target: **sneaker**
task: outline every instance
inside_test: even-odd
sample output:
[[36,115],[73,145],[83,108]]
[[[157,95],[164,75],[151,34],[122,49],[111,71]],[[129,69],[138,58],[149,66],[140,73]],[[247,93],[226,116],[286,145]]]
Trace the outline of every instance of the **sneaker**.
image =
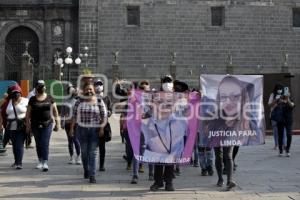
[[84,173],[84,179],[88,179],[89,177],[89,173],[90,172],[86,171]]
[[208,167],[208,171],[207,169],[208,173],[208,175],[211,176],[213,176],[214,172],[212,167]]
[[43,163],[41,162],[40,161],[36,167],[36,169],[40,169],[40,171],[43,167]]
[[74,163],[74,159],[73,156],[70,156],[70,158],[68,164],[73,164]]
[[49,169],[47,162],[44,162],[43,167],[42,165],[42,170],[43,172],[47,172]]
[[22,169],[22,165],[20,164],[18,165],[16,165],[15,169],[20,170]]
[[81,157],[80,156],[76,156],[75,161],[75,162],[77,165],[81,165],[82,164],[81,159]]
[[176,168],[174,173],[175,173],[176,176],[180,176],[181,174],[180,168]]
[[288,152],[286,152],[286,157],[290,157],[290,153]]
[[201,170],[201,176],[207,176],[208,172],[206,169],[202,169],[204,170]]
[[198,162],[194,162],[193,167],[197,167],[195,168],[199,167],[199,166]]
[[280,151],[278,156],[281,157],[283,156],[283,153],[281,152]]
[[134,175],[132,178],[131,184],[137,184],[138,182],[138,176]]
[[140,173],[144,173],[144,165],[140,165],[139,168],[138,172]]
[[147,180],[152,181],[154,180],[154,177],[151,173],[149,176],[149,179]]
[[106,170],[102,165],[99,169],[99,171],[106,171]]
[[227,182],[227,186],[226,190],[229,191],[235,187],[236,187],[236,183],[234,182],[229,182],[228,184]]
[[224,185],[224,181],[222,180],[218,180],[217,184],[215,185],[218,187],[222,187]]
[[90,176],[89,182],[93,184],[97,183],[96,182],[96,180],[94,176]]
[[175,191],[175,188],[174,190],[173,184],[166,184],[165,189],[167,191]]
[[9,167],[14,168],[16,167],[16,163],[14,163]]
[[164,184],[163,183],[159,184],[155,183],[154,184],[150,186],[150,191],[158,191],[159,189],[164,187]]

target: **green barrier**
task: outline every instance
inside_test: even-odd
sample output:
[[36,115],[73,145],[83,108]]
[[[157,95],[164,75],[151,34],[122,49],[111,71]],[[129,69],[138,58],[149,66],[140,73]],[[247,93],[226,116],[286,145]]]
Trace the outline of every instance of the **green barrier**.
[[64,90],[62,82],[55,80],[45,80],[46,87],[46,91],[48,95],[49,94],[54,98],[56,103],[62,103],[63,101],[64,94]]

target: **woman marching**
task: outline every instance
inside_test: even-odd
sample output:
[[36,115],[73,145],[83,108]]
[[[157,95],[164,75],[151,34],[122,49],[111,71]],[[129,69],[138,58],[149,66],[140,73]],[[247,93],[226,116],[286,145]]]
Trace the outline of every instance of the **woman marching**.
[[15,160],[12,166],[19,170],[22,169],[22,164],[24,149],[24,142],[26,138],[26,132],[25,119],[27,108],[28,103],[28,99],[21,96],[22,92],[20,86],[17,84],[12,86],[8,88],[9,93],[8,94],[8,103],[6,108],[4,112],[5,112],[4,119],[0,115],[0,129],[3,129],[3,123],[5,120],[5,128],[6,134],[10,134],[13,148],[14,160]]
[[77,123],[77,127],[76,131],[78,135],[81,147],[81,151],[83,167],[84,171],[84,178],[89,180],[90,183],[96,183],[95,175],[96,173],[96,164],[97,148],[99,144],[99,138],[104,136],[104,127],[107,121],[107,112],[106,107],[103,101],[99,103],[95,94],[95,90],[93,82],[87,82],[83,87],[83,94],[85,95],[80,97],[75,104],[73,112],[73,118],[71,123],[70,132],[71,137],[74,133],[75,122]]
[[[60,124],[57,107],[52,96],[47,94],[45,91],[46,89],[44,80],[39,80],[35,86],[36,92],[37,90],[36,96],[31,97],[29,101],[26,117],[26,131],[28,134],[32,132],[34,136],[36,144],[36,149],[39,162],[36,168],[46,172],[49,170],[48,163],[50,138],[52,133],[52,130],[57,131],[60,129]],[[53,130],[53,121],[55,121],[55,125]]]

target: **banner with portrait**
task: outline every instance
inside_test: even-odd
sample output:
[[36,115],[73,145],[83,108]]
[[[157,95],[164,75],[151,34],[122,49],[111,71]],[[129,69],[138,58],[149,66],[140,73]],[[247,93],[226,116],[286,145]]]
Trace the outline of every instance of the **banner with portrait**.
[[128,110],[126,119],[129,137],[131,142],[135,157],[138,161],[143,162],[157,164],[185,164],[190,162],[195,140],[197,133],[199,120],[197,120],[198,110],[196,109],[199,104],[200,94],[195,92],[188,93],[146,92],[135,91],[128,100]]
[[200,75],[200,82],[202,94],[200,109],[199,145],[209,147],[232,146],[247,146],[264,144],[265,138],[265,122],[263,100],[263,76],[259,75]]

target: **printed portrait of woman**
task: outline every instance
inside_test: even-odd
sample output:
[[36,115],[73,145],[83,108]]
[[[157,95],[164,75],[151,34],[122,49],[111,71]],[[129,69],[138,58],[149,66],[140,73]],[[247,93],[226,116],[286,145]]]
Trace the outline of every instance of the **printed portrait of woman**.
[[[258,126],[258,122],[260,115],[260,107],[254,100],[255,85],[249,82],[239,80],[237,77],[228,75],[223,78],[218,85],[216,97],[214,104],[215,111],[210,112],[212,119],[202,121],[202,132],[205,142],[207,146],[215,147],[220,146],[236,146],[258,144],[263,140],[263,135],[260,128]],[[202,114],[207,115],[205,112],[205,106],[202,106]],[[205,98],[203,98],[204,102]]]
[[143,135],[143,143],[141,143],[141,151],[140,153],[147,161],[155,163],[175,163],[175,159],[180,159],[183,152],[184,148],[185,137],[187,133],[187,121],[181,118],[179,120],[174,108],[175,104],[174,93],[161,92],[152,93],[151,109],[151,117],[142,120],[141,131]]

